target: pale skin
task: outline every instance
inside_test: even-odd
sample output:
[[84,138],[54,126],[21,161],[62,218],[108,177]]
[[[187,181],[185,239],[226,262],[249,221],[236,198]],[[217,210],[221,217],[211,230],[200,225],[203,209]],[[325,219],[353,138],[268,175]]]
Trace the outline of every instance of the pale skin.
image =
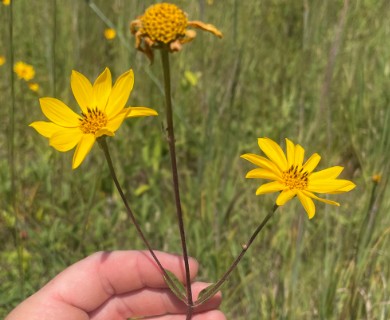
[[[72,265],[59,274],[41,289],[20,304],[7,316],[5,320],[53,320],[88,320],[126,320],[130,318],[141,317],[149,319],[170,320],[186,320],[186,306],[172,294],[165,283],[161,272],[147,251],[114,251],[96,253]],[[217,309],[221,302],[221,294],[219,293],[205,304],[196,309],[192,320],[226,320],[224,314]],[[164,267],[174,273],[180,281],[185,282],[184,264],[181,257],[161,252],[155,252]],[[196,297],[207,284],[199,282],[192,282],[193,297]],[[198,263],[193,259],[189,260],[192,281],[193,281],[198,271]]]

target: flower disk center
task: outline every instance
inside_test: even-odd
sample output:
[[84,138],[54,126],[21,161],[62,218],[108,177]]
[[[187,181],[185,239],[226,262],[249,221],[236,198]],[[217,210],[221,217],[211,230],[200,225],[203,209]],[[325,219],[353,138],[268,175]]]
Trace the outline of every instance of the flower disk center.
[[152,6],[147,9],[142,17],[141,16],[142,27],[145,33],[154,41],[159,41],[167,44],[177,39],[178,37],[185,36],[185,32],[187,25],[187,16],[182,10],[175,5],[167,3],[160,3]]
[[301,190],[306,189],[306,188],[308,184],[308,173],[304,171],[303,172],[303,167],[300,168],[297,166],[292,165],[289,169],[283,173],[283,177],[284,183],[290,190],[297,189]]
[[80,118],[80,128],[84,134],[96,134],[96,132],[106,126],[108,121],[106,114],[101,111],[97,109],[89,109],[88,107],[88,111],[86,114],[82,113],[82,118]]

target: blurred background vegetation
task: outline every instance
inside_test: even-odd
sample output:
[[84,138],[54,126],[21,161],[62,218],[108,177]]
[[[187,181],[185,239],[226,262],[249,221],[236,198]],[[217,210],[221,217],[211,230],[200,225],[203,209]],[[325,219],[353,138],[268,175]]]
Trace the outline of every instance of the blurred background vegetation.
[[[200,260],[200,280],[212,282],[218,279],[234,258],[255,227],[272,207],[276,195],[256,197],[255,190],[262,181],[245,179],[245,174],[252,166],[238,157],[244,152],[260,153],[256,138],[267,136],[283,144],[285,136],[305,147],[308,156],[317,151],[322,157],[320,168],[338,165],[346,167],[341,177],[353,180],[358,186],[352,193],[330,197],[342,203],[340,208],[318,203],[316,217],[310,222],[297,200],[281,207],[223,288],[224,301],[222,309],[230,319],[390,319],[390,191],[388,185],[390,145],[390,2],[386,0],[257,0],[220,0],[174,1],[193,19],[215,24],[225,34],[222,40],[202,31],[182,52],[171,55],[178,158],[183,206],[190,254]],[[44,118],[37,98],[44,96],[56,97],[79,110],[70,90],[71,69],[79,70],[92,81],[108,65],[115,78],[130,67],[135,71],[135,86],[128,104],[153,107],[159,111],[160,118],[129,119],[109,142],[121,182],[132,206],[154,248],[180,254],[180,244],[175,217],[168,151],[165,137],[161,64],[158,54],[152,66],[146,57],[134,49],[134,40],[129,31],[129,23],[156,1],[148,0],[49,0],[13,0],[12,17],[11,7],[0,4],[0,53],[6,60],[0,68],[0,317],[70,264],[98,250],[144,249],[125,213],[123,205],[114,187],[101,151],[96,145],[85,162],[74,172],[71,168],[72,152],[62,154],[48,147],[48,141],[27,125]],[[12,73],[12,63],[18,60],[34,65],[39,91],[34,92]],[[106,27],[115,27],[118,36],[112,40],[104,39]]]

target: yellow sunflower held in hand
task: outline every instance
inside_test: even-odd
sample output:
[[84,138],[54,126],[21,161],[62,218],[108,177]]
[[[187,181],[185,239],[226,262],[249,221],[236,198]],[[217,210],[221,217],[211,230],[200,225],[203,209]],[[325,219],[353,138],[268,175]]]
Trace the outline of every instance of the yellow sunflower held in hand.
[[42,111],[51,122],[39,121],[29,124],[40,134],[49,139],[49,143],[57,150],[63,152],[69,151],[77,145],[73,158],[72,168],[75,169],[80,165],[95,143],[96,139],[104,135],[113,136],[126,118],[149,116],[153,116],[158,115],[156,111],[152,109],[144,107],[124,107],[132,90],[134,82],[134,76],[132,70],[127,71],[118,78],[113,87],[110,70],[107,67],[98,77],[92,86],[86,77],[77,71],[73,71],[71,77],[71,86],[74,96],[82,111],[80,115],[71,110],[69,107],[59,100],[54,98],[47,97],[39,99]]
[[131,22],[130,27],[131,33],[135,35],[136,39],[136,48],[146,54],[151,61],[153,61],[153,48],[161,49],[166,47],[170,52],[181,51],[182,45],[193,40],[196,36],[196,31],[186,29],[190,27],[196,28],[210,32],[220,38],[224,35],[213,25],[204,23],[200,21],[188,21],[187,14],[174,4],[166,3],[158,3],[149,7],[142,16]]
[[334,201],[317,197],[314,193],[331,194],[343,193],[350,191],[356,187],[354,183],[348,180],[337,179],[344,167],[339,166],[335,166],[317,172],[313,172],[317,166],[321,158],[316,152],[303,164],[305,150],[298,144],[296,145],[287,138],[286,141],[287,157],[279,145],[269,138],[259,138],[258,143],[260,148],[268,158],[254,154],[244,154],[241,157],[260,167],[252,170],[247,173],[246,178],[258,178],[274,181],[261,185],[256,192],[257,195],[281,191],[276,201],[277,206],[281,206],[296,196],[299,198],[310,219],[315,216],[315,206],[312,199],[318,200],[328,204],[339,206],[340,204]]

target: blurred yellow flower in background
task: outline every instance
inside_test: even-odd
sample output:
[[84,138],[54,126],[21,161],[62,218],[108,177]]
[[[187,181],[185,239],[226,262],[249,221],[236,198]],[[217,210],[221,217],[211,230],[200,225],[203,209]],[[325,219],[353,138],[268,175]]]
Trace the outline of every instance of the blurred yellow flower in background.
[[158,115],[156,111],[152,109],[144,107],[124,107],[127,101],[133,88],[134,80],[133,70],[130,70],[121,75],[112,87],[111,71],[107,68],[98,76],[93,86],[86,77],[77,71],[73,71],[71,77],[71,87],[75,98],[81,109],[81,115],[77,114],[61,101],[57,99],[48,97],[39,99],[42,111],[51,122],[41,121],[34,122],[30,124],[40,134],[49,139],[50,145],[59,151],[64,152],[68,151],[76,147],[72,164],[73,169],[77,168],[82,162],[91,149],[97,138],[104,135],[113,136],[126,118]]
[[1,55],[0,56],[0,66],[2,66],[6,61],[6,60],[5,56]]
[[6,6],[10,5],[11,0],[2,0],[3,5],[7,5]]
[[39,84],[34,82],[29,82],[28,85],[29,89],[34,92],[38,92],[40,87],[39,88]]
[[34,78],[35,74],[35,71],[32,65],[27,64],[21,61],[14,63],[14,71],[17,75],[19,79],[24,79],[22,80],[28,81]]
[[379,184],[380,183],[382,179],[382,175],[380,174],[374,174],[372,177],[372,181],[375,183]]
[[116,33],[115,29],[109,28],[108,28],[104,30],[104,37],[108,40],[112,40],[116,37]]
[[307,213],[310,219],[315,215],[315,206],[312,199],[318,200],[328,204],[339,206],[337,202],[317,197],[314,193],[334,194],[347,192],[355,188],[355,184],[348,180],[337,179],[344,167],[339,166],[335,166],[320,171],[312,172],[317,166],[321,158],[316,152],[303,164],[305,150],[298,144],[296,145],[287,138],[286,141],[287,157],[276,142],[268,138],[259,138],[258,143],[260,148],[269,159],[255,154],[244,154],[241,157],[260,167],[252,170],[247,173],[246,178],[257,178],[275,181],[261,185],[256,191],[256,195],[281,191],[275,203],[280,206],[297,196]]
[[215,26],[198,21],[188,21],[187,14],[174,4],[166,3],[159,3],[149,7],[142,16],[131,22],[130,27],[131,32],[136,36],[136,48],[146,54],[151,61],[153,61],[153,48],[166,48],[172,52],[182,50],[182,45],[193,40],[196,36],[196,31],[186,29],[192,27],[204,30],[212,33],[218,37],[222,38],[222,34]]

